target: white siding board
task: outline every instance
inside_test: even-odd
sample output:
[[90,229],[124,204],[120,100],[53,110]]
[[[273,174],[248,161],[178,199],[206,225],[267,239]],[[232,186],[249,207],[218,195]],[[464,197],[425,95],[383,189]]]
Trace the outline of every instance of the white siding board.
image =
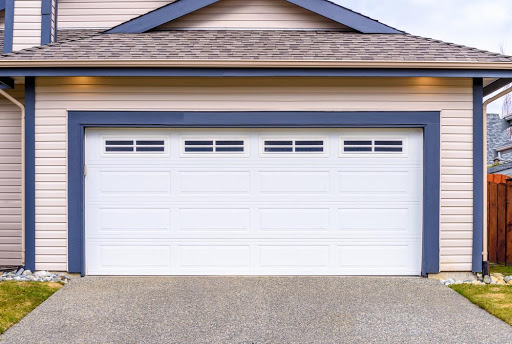
[[[199,110],[222,111],[236,110],[289,111],[297,110],[330,111],[383,110],[396,111],[441,111],[443,127],[441,141],[442,152],[441,171],[441,270],[446,271],[471,271],[472,223],[472,152],[473,148],[472,121],[472,80],[466,79],[411,78],[367,79],[347,78],[333,79],[311,78],[301,80],[284,78],[266,80],[262,78],[248,79],[241,78],[225,79],[139,78],[127,84],[124,78],[37,78],[36,126],[36,199],[38,219],[36,226],[37,246],[44,239],[45,247],[55,247],[56,251],[38,254],[37,269],[50,269],[63,264],[66,253],[56,254],[66,247],[67,233],[67,194],[65,181],[67,177],[67,130],[67,110],[147,110],[188,111]],[[458,118],[465,120],[460,128],[454,124]]]
[[41,0],[16,0],[14,10],[13,41],[13,50],[15,51],[35,46],[39,46],[41,43]]
[[[22,265],[21,220],[21,113],[18,107],[0,95],[0,266],[5,265]],[[18,89],[15,91],[10,90],[7,92],[23,102],[23,92]],[[16,88],[21,88],[18,84]]]
[[58,29],[100,28],[110,28],[163,6],[174,1],[170,0],[82,0],[59,0],[58,17]]
[[283,0],[222,0],[218,2],[187,15],[167,23],[156,28],[157,30],[174,29],[231,29],[235,28],[248,29],[350,29],[343,25],[293,4]]

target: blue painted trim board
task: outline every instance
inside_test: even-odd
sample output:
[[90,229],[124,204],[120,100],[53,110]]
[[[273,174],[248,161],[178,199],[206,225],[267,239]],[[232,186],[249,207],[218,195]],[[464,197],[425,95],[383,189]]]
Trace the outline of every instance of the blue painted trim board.
[[157,68],[128,68],[68,67],[58,68],[33,67],[29,68],[0,68],[0,76],[14,77],[19,76],[103,76],[154,77],[438,77],[461,78],[512,78],[512,70],[454,69],[388,69],[384,68],[378,69],[365,69],[359,68],[355,69],[333,68]]
[[5,17],[4,40],[4,44],[3,53],[11,53],[13,49],[13,41],[14,19],[14,0],[5,0]]
[[382,34],[403,34],[404,32],[398,30],[358,13],[327,0],[286,0],[289,2],[318,14],[363,33]]
[[45,45],[52,42],[51,35],[52,37],[52,0],[41,0],[41,45]]
[[[289,2],[325,17],[363,33],[394,34],[403,34],[403,32],[390,27],[377,21],[326,0],[287,0]],[[210,5],[219,0],[181,0],[164,6],[121,24],[105,32],[107,33],[141,33],[155,28],[161,25]]]
[[107,33],[142,33],[180,17],[217,2],[218,0],[181,0],[161,7],[155,10],[121,24],[105,32]]
[[484,119],[483,108],[483,80],[480,78],[475,78],[473,84],[473,262],[472,266],[473,272],[482,272],[483,232],[484,193],[484,140],[484,127],[483,123]]
[[0,77],[0,89],[13,89],[15,85],[15,83],[14,79],[7,77]]
[[84,245],[84,179],[83,175],[84,159],[84,147],[85,128],[90,127],[131,127],[206,128],[309,128],[383,127],[424,128],[424,188],[423,217],[423,248],[422,275],[439,272],[439,223],[440,201],[440,112],[434,112],[135,112],[113,111],[68,111],[68,266],[70,271],[85,274]]
[[501,78],[488,85],[483,88],[483,96],[486,97],[512,83],[512,78]]
[[6,0],[0,0],[0,10],[4,10],[6,5]]
[[35,77],[27,77],[25,80],[25,244],[25,265],[26,269],[35,270],[35,95]]

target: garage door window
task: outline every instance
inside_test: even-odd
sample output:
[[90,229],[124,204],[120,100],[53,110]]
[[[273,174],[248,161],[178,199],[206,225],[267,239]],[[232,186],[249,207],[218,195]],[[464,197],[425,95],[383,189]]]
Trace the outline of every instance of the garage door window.
[[155,139],[137,139],[131,140],[121,139],[106,139],[104,146],[104,152],[112,154],[113,153],[165,153],[165,140]]
[[404,153],[404,139],[342,139],[342,154],[357,154],[380,153],[392,153],[397,154]]
[[287,138],[267,137],[263,137],[261,140],[262,155],[266,155],[270,156],[275,155],[302,156],[310,154],[313,155],[323,155],[327,152],[326,145],[327,140],[322,138],[305,138],[301,139]]
[[206,137],[190,138],[182,138],[182,154],[186,156],[189,155],[193,155],[216,156],[225,154],[230,155],[241,155],[245,154],[247,150],[246,145],[246,139],[242,138],[210,138]]

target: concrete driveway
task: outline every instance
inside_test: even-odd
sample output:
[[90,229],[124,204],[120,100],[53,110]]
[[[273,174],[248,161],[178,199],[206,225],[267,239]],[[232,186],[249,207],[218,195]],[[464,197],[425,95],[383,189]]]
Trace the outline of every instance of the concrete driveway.
[[506,343],[512,336],[512,328],[475,306],[459,295],[436,281],[418,278],[294,277],[163,277],[141,278],[130,277],[98,278],[88,277],[74,280],[4,334],[2,343],[267,343]]

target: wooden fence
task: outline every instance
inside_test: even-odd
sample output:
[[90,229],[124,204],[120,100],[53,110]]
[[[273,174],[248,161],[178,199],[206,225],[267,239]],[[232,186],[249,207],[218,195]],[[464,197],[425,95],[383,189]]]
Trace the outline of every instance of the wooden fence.
[[512,265],[512,180],[507,177],[501,177],[494,175],[488,175],[488,189],[487,187],[488,197],[488,255],[489,262]]

